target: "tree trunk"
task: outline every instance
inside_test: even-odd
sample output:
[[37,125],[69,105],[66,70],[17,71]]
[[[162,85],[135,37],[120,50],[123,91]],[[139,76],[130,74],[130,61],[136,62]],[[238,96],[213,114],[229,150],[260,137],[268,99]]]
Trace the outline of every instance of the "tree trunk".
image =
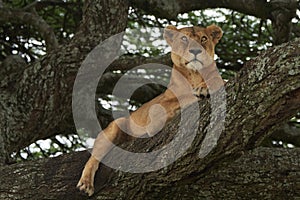
[[50,52],[38,62],[30,65],[24,71],[20,70],[10,79],[6,79],[13,74],[0,74],[1,81],[0,112],[0,163],[8,162],[9,154],[29,145],[34,141],[52,136],[59,133],[65,133],[75,131],[72,115],[72,91],[77,72],[82,62],[88,53],[102,41],[112,35],[117,34],[125,30],[127,22],[128,1],[124,1],[112,0],[108,1],[104,0],[89,0],[85,2],[83,13],[85,13],[78,31],[71,42],[65,46],[59,46],[54,52]]
[[[168,166],[153,172],[137,174],[116,171],[104,166],[100,166],[100,171],[96,178],[96,191],[94,199],[126,199],[130,198],[145,199],[164,198],[169,199],[212,198],[268,198],[273,199],[279,196],[288,199],[294,197],[299,197],[299,149],[269,149],[259,148],[249,154],[249,150],[256,148],[265,137],[300,110],[300,54],[299,49],[300,39],[268,50],[246,64],[236,77],[227,84],[227,109],[225,126],[217,143],[206,156],[199,156],[204,140],[209,134],[210,110],[209,101],[199,101],[199,110],[195,109],[195,105],[190,106],[182,113],[167,125],[161,133],[149,139],[138,139],[121,146],[132,152],[146,152],[160,149],[178,135],[183,135],[183,141],[194,136],[186,130],[178,129],[182,115],[191,120],[182,122],[191,130],[195,130],[197,133],[190,146],[181,158]],[[82,195],[76,192],[75,185],[80,176],[80,172],[89,153],[74,153],[56,158],[46,159],[34,162],[27,162],[1,167],[1,199],[85,199]],[[158,151],[157,157],[149,163],[157,163],[164,162],[162,154]],[[106,157],[107,161],[126,160],[126,157],[111,157],[109,153]],[[142,167],[146,165],[137,158],[135,162],[135,167]],[[175,152],[169,151],[168,153],[174,156],[178,153],[175,148]],[[186,145],[182,143],[178,146]],[[233,161],[240,157],[236,162]]]

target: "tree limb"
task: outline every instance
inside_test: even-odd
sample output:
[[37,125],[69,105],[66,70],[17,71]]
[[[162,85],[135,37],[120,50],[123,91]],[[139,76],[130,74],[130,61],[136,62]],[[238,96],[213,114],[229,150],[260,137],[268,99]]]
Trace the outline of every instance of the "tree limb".
[[21,24],[25,24],[33,26],[41,35],[45,41],[47,50],[48,51],[56,49],[58,47],[58,43],[57,39],[53,30],[46,22],[46,21],[36,14],[28,12],[25,12],[21,10],[12,9],[8,8],[0,8],[0,22],[8,23],[6,22]]
[[275,44],[281,44],[285,42],[289,41],[290,37],[291,29],[291,19],[296,16],[296,11],[298,7],[298,3],[297,0],[273,0],[269,1],[261,0],[212,0],[208,1],[202,0],[169,0],[165,1],[153,0],[130,0],[131,6],[139,8],[143,10],[147,13],[155,15],[157,17],[165,18],[171,20],[176,20],[178,14],[192,11],[197,10],[201,10],[211,8],[225,8],[237,11],[244,14],[254,16],[258,18],[265,19],[271,19],[274,31],[273,35]]
[[[190,199],[196,197],[206,199],[212,199],[221,198],[225,199],[238,198],[248,199],[253,198],[259,199],[283,197],[287,199],[300,197],[298,180],[300,175],[300,170],[299,159],[300,149],[259,148],[244,155],[236,161],[227,163],[226,165],[209,172],[205,172],[201,174],[195,174],[185,179],[179,180],[174,184],[170,182],[161,182],[161,177],[173,177],[177,175],[169,170],[161,172],[160,176],[155,177],[155,172],[144,174],[131,174],[114,171],[106,166],[101,166],[101,172],[96,174],[96,191],[101,188],[101,192],[89,199],[127,199],[131,198],[138,199]],[[85,162],[88,158],[90,154],[87,152],[79,152],[68,154],[55,158],[43,159],[38,161],[13,164],[13,165],[0,167],[1,184],[0,185],[0,198],[4,200],[25,199],[72,199],[77,200],[88,199],[84,194],[80,194],[75,187],[81,171]],[[130,187],[132,192],[126,190],[122,190],[122,185],[127,184],[128,186],[135,181],[139,181],[136,187]]]
[[147,57],[136,55],[138,56],[125,55],[116,60],[109,66],[108,71],[114,71],[116,70],[127,71],[133,68],[144,64],[153,63],[158,63],[169,66],[172,66],[172,62],[171,60],[170,53],[166,54],[155,57]]
[[147,1],[135,0],[130,0],[131,5],[138,8],[142,9],[150,14],[154,14],[155,16],[172,20],[176,19],[178,14],[192,11],[197,10],[201,10],[211,8],[226,8],[230,9],[235,10],[242,13],[255,16],[259,18],[266,19],[270,18],[270,13],[271,9],[269,4],[263,0],[241,0],[243,1],[237,0],[212,0],[208,1],[202,0],[170,0],[166,1],[152,0]]
[[59,6],[64,8],[68,8],[69,7],[78,5],[81,2],[67,2],[60,0],[44,0],[40,1],[35,1],[29,4],[22,9],[25,10],[32,10],[30,9],[40,10],[46,7],[51,6]]

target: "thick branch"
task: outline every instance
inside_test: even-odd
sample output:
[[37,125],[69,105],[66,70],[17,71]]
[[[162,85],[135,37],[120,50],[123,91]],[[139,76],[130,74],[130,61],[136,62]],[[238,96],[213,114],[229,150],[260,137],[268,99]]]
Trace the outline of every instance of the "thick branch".
[[[143,174],[130,174],[115,172],[104,166],[101,167],[101,173],[96,174],[96,188],[102,187],[102,192],[96,195],[91,199],[191,199],[197,197],[205,199],[213,199],[218,198],[227,199],[238,198],[249,199],[253,198],[260,199],[268,198],[273,199],[277,197],[295,198],[300,197],[298,181],[300,174],[300,170],[299,159],[300,149],[279,149],[259,148],[252,152],[244,155],[239,159],[209,173],[203,173],[200,179],[199,176],[192,176],[184,180],[178,180],[176,185],[166,182],[161,182],[161,177],[157,177],[152,182],[146,179],[153,173]],[[68,154],[56,158],[48,159],[32,162],[26,162],[8,166],[0,167],[1,184],[0,185],[0,198],[4,200],[25,199],[72,199],[77,200],[88,199],[85,195],[81,194],[77,191],[75,186],[79,177],[85,161],[86,161],[90,153],[84,152]],[[132,193],[122,190],[122,185],[127,184],[129,187],[132,182],[139,180],[136,188],[131,187]],[[170,176],[169,171],[164,171],[161,176]]]
[[76,6],[82,2],[68,2],[57,0],[43,0],[41,1],[35,1],[24,7],[23,10],[29,10],[33,9],[38,10],[36,11],[46,8],[44,7],[53,6],[59,6],[63,8],[69,8],[73,6]]
[[147,1],[135,0],[130,0],[131,4],[135,7],[140,8],[146,11],[147,13],[157,15],[155,16],[170,19],[176,19],[178,14],[187,12],[195,10],[200,10],[210,8],[226,8],[238,11],[246,14],[255,16],[259,18],[266,19],[270,17],[270,11],[271,9],[269,4],[264,0],[221,0],[212,0],[208,1],[202,0],[170,0],[166,1],[152,0]]
[[169,0],[165,1],[155,0],[130,0],[133,7],[139,8],[145,11],[158,17],[164,18],[172,20],[176,20],[178,14],[196,10],[201,10],[211,8],[226,8],[240,12],[247,15],[251,15],[263,19],[271,19],[272,21],[274,32],[273,36],[275,44],[281,44],[285,42],[289,41],[289,37],[291,32],[291,19],[296,16],[296,10],[298,6],[297,0],[272,0],[268,2],[265,0],[212,0],[208,1],[204,0]]
[[58,42],[56,38],[55,34],[52,28],[39,16],[35,14],[28,12],[24,12],[24,11],[7,8],[0,8],[0,22],[8,23],[6,22],[21,24],[25,24],[33,26],[41,35],[45,41],[47,50],[48,51],[56,49],[58,46]]
[[144,64],[151,63],[158,63],[163,64],[168,66],[172,66],[172,62],[171,60],[170,53],[164,55],[155,57],[134,56],[129,56],[125,55],[115,61],[109,66],[108,70],[111,71],[118,70],[127,71],[133,68]]

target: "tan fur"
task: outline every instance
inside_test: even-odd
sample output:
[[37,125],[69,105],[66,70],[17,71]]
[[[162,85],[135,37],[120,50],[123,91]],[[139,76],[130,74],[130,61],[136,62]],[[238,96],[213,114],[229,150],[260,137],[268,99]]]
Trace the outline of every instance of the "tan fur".
[[[90,197],[94,192],[94,175],[98,168],[99,163],[110,150],[112,146],[108,141],[119,142],[119,136],[123,131],[137,137],[141,137],[146,134],[153,136],[169,121],[184,107],[198,100],[197,96],[209,96],[207,84],[210,92],[217,90],[220,83],[215,84],[214,80],[219,82],[220,78],[213,61],[215,46],[222,36],[222,31],[218,26],[212,25],[206,28],[196,26],[179,29],[173,26],[168,26],[165,30],[164,37],[168,43],[172,48],[172,52],[171,57],[174,64],[168,89],[162,94],[141,106],[141,107],[131,114],[129,118],[121,118],[114,121],[105,129],[99,134],[95,141],[91,157],[86,164],[77,186],[80,190],[86,192]],[[195,58],[199,60],[191,62]],[[210,81],[205,83],[204,79]]]

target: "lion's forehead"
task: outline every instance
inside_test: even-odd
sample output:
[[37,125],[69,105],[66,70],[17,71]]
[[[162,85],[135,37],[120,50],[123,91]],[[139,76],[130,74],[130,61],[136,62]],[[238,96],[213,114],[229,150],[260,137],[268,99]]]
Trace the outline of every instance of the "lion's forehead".
[[195,26],[193,27],[187,27],[179,29],[179,32],[193,39],[197,40],[201,38],[202,36],[206,36],[208,37],[207,33],[206,32],[206,28],[204,28]]

